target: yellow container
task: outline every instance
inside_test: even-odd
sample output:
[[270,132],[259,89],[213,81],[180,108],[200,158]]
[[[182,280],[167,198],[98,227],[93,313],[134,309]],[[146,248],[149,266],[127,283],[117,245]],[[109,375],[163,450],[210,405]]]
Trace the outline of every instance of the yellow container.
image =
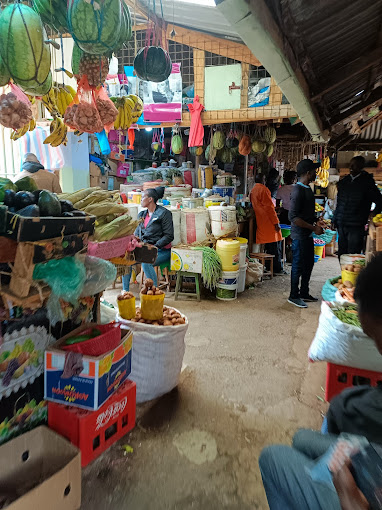
[[206,166],[200,165],[198,169],[198,186],[199,188],[203,188],[212,189],[213,185],[213,171],[211,167],[210,166]]
[[351,272],[346,270],[342,270],[341,273],[342,282],[349,281],[355,286],[357,278],[359,273]]
[[143,319],[148,320],[155,321],[159,320],[163,318],[163,309],[165,294],[157,295],[147,295],[140,293],[141,309],[141,314]]
[[119,314],[122,318],[126,320],[130,320],[135,317],[136,313],[136,309],[135,297],[133,297],[129,299],[117,300],[119,312]]
[[248,239],[240,237],[239,237],[234,238],[238,241],[239,241],[240,244],[248,244]]
[[216,250],[222,262],[222,271],[236,271],[239,269],[240,255],[240,241],[233,239],[222,239],[217,241]]
[[320,259],[322,258],[323,254],[324,246],[315,246],[314,249],[314,254],[319,257],[320,257]]

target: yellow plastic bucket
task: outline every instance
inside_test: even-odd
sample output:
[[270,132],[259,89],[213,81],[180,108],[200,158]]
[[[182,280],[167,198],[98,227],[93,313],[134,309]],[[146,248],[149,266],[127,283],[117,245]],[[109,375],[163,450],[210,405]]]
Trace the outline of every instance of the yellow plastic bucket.
[[126,320],[130,320],[135,317],[136,313],[135,306],[136,306],[135,301],[135,297],[133,297],[129,299],[117,300],[119,312],[119,314],[122,318]]
[[348,281],[350,282],[355,286],[357,278],[359,273],[351,272],[346,270],[342,270],[341,273],[342,282]]
[[157,295],[147,295],[140,293],[141,310],[141,314],[143,319],[148,320],[155,321],[159,320],[163,318],[163,306],[164,302],[165,294]]
[[240,255],[240,242],[235,239],[222,239],[217,241],[216,247],[216,251],[221,259],[223,271],[236,271],[239,269]]

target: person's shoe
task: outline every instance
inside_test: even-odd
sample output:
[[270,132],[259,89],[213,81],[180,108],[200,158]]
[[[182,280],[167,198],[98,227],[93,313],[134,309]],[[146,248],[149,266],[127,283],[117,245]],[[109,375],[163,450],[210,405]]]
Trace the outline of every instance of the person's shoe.
[[302,308],[306,308],[309,306],[300,298],[288,298],[288,302],[292,304],[297,307]]
[[287,271],[283,270],[282,270],[278,272],[274,272],[274,276],[284,276],[290,274]]
[[318,302],[319,300],[319,299],[314,297],[310,295],[306,297],[301,296],[301,299],[306,302]]

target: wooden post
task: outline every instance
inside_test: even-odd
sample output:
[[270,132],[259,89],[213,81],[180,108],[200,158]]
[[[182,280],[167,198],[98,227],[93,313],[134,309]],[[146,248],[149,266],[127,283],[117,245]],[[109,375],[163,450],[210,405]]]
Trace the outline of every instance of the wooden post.
[[282,97],[283,95],[281,90],[277,85],[273,77],[271,77],[270,94],[269,101],[269,105],[273,106],[276,105],[281,105],[282,103]]
[[248,168],[249,156],[247,155],[245,156],[244,169],[244,195],[245,199],[247,197],[248,189]]
[[193,52],[194,77],[194,94],[199,96],[199,102],[204,105],[205,83],[205,52],[202,50],[194,49]]
[[241,63],[242,73],[242,79],[241,100],[241,108],[248,108],[248,97],[249,75],[249,64],[245,63]]

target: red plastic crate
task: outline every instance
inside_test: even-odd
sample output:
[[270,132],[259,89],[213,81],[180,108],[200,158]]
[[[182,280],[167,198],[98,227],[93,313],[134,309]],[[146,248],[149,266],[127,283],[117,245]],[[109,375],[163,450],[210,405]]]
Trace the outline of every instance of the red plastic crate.
[[62,350],[75,352],[90,356],[98,357],[116,348],[121,340],[120,324],[114,323],[104,324],[106,325],[95,324],[93,328],[87,328],[82,331],[78,332],[76,336],[90,334],[93,329],[98,329],[101,333],[101,335],[95,337],[81,342],[69,345],[61,345],[60,347]]
[[351,367],[327,363],[325,399],[329,401],[335,396],[342,392],[345,388],[361,385],[377,386],[380,382],[382,385],[382,373],[373,371],[369,371]]
[[81,463],[83,468],[87,465],[127,433],[134,428],[136,412],[136,383],[128,379],[113,396],[97,411],[88,411],[52,402],[48,402],[48,424],[50,428],[67,439],[81,450]]

